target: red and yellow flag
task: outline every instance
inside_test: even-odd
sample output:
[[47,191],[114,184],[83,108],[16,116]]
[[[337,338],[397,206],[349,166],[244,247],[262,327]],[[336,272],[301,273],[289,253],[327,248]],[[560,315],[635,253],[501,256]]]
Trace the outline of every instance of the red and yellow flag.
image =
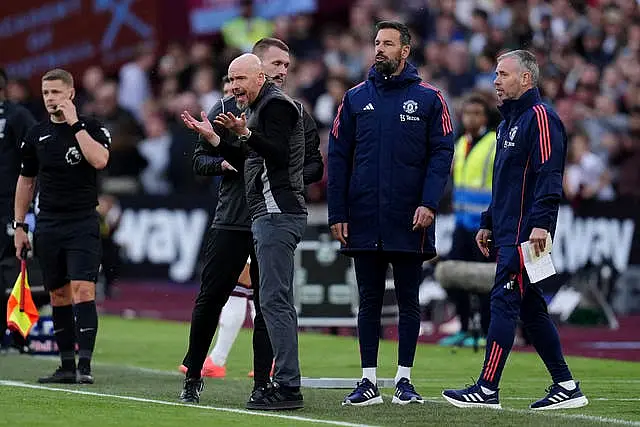
[[31,329],[39,319],[39,314],[32,297],[28,281],[26,266],[26,260],[21,260],[21,271],[16,281],[8,301],[7,310],[7,324],[9,329],[20,332],[23,337],[27,337]]

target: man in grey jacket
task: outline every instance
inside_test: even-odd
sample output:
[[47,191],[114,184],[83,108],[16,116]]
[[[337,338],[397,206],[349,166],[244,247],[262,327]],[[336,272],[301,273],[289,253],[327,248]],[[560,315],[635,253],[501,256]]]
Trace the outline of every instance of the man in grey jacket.
[[[233,61],[229,68],[229,76],[238,108],[248,112],[238,117],[232,113],[220,114],[213,123],[237,134],[241,148],[247,153],[244,169],[246,192],[259,268],[261,272],[259,289],[260,303],[275,355],[275,368],[274,381],[262,395],[249,401],[247,407],[251,409],[293,409],[302,407],[302,396],[299,390],[300,380],[297,339],[297,317],[293,303],[293,264],[294,252],[306,225],[306,210],[303,197],[304,131],[301,113],[297,105],[272,82],[267,81],[259,58],[252,54],[245,54]],[[200,133],[216,148],[219,144],[222,155],[228,140],[220,138],[207,118],[203,115],[203,122],[196,122]]]

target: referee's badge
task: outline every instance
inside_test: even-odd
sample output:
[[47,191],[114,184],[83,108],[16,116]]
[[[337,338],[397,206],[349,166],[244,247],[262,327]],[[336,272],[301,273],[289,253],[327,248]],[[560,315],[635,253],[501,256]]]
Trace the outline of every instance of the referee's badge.
[[80,152],[77,147],[73,146],[74,147],[69,147],[69,148],[65,156],[65,159],[68,164],[74,166],[72,165],[77,165],[82,160],[82,156]]

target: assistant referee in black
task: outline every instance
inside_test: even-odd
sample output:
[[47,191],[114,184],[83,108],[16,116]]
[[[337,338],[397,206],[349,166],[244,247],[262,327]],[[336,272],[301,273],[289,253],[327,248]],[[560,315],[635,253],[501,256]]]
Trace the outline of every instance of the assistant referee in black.
[[[16,255],[20,258],[23,247],[30,248],[25,221],[27,209],[32,200],[37,176],[39,187],[39,210],[34,238],[35,250],[41,263],[45,285],[50,294],[53,311],[54,334],[60,354],[61,365],[53,374],[39,379],[40,383],[94,383],[90,364],[97,334],[98,322],[95,300],[95,288],[101,257],[99,220],[97,211],[97,171],[106,167],[109,157],[110,136],[108,130],[94,119],[78,116],[73,101],[75,94],[72,74],[62,69],[53,69],[42,76],[42,95],[49,118],[35,125],[28,133],[21,147],[22,166],[16,189],[14,222]],[[77,342],[79,351],[79,358],[76,370],[75,347]]]
[[[0,185],[0,261],[4,268],[14,266],[17,273],[19,266],[14,256],[13,233],[9,227],[14,217],[14,204],[16,184],[20,169],[20,146],[31,126],[35,125],[36,121],[28,110],[21,106],[6,99],[6,86],[9,81],[4,70],[0,68],[0,181],[3,185]],[[13,286],[14,282],[5,282],[5,274],[0,273],[0,348],[7,328],[7,299],[6,289]],[[20,333],[12,332],[13,346],[24,352],[28,351],[27,342]]]

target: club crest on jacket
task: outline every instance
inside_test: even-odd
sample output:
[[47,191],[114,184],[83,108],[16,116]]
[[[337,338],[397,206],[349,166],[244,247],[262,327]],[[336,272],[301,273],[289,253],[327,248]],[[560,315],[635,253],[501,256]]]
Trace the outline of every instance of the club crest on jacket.
[[415,113],[418,109],[418,104],[416,101],[412,100],[408,100],[403,103],[403,109],[407,114],[411,114]]

